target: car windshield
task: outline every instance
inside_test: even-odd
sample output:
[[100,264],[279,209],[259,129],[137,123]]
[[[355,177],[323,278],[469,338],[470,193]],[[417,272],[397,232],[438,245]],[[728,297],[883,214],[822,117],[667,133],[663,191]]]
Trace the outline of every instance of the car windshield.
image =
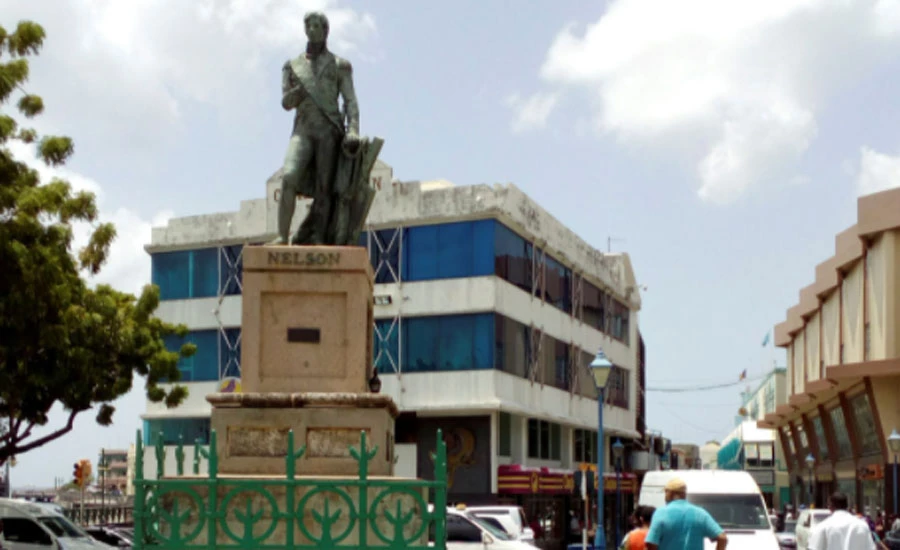
[[756,530],[771,529],[767,511],[760,496],[752,494],[692,494],[688,493],[688,501],[705,509],[723,529],[749,529]]
[[785,533],[795,533],[796,531],[796,521],[785,521],[784,524],[783,530],[780,532]]
[[58,537],[88,537],[87,533],[83,532],[65,518],[61,516],[45,516],[37,518],[38,520]]
[[485,519],[469,514],[469,519],[476,523],[490,533],[495,539],[506,541],[513,540],[505,531],[493,525],[489,522],[484,520]]

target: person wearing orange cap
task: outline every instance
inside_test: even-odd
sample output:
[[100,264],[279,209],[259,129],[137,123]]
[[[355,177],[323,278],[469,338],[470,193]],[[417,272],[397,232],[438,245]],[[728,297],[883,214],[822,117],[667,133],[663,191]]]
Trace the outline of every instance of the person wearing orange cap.
[[685,482],[678,478],[673,478],[665,485],[665,499],[667,504],[654,513],[649,531],[645,539],[646,549],[651,550],[704,550],[704,539],[709,539],[717,543],[716,550],[725,550],[727,545],[727,537],[723,530],[706,510],[687,502],[687,488]]

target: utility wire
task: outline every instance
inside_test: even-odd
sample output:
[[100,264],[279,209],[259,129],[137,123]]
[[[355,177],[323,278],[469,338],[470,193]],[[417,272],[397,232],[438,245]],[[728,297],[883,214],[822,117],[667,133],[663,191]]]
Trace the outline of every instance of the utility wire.
[[736,386],[744,383],[762,379],[765,376],[756,376],[758,377],[746,378],[734,382],[722,383],[713,385],[701,386],[677,387],[671,387],[667,388],[663,387],[647,387],[645,391],[663,392],[670,393],[680,393],[700,391],[705,391],[730,387]]

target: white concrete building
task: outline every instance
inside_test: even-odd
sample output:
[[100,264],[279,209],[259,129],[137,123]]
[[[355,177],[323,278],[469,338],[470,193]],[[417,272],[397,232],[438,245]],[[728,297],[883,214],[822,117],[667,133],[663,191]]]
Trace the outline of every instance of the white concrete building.
[[[378,162],[371,181],[379,189],[360,243],[369,248],[375,275],[375,361],[386,393],[392,396],[402,412],[396,426],[397,475],[429,477],[436,428],[442,428],[450,444],[451,498],[462,499],[568,493],[573,470],[596,459],[597,396],[587,366],[600,348],[616,366],[608,387],[604,416],[608,443],[618,437],[633,451],[644,430],[642,394],[643,343],[637,326],[641,295],[627,254],[603,254],[586,243],[513,185],[456,186],[444,181],[403,183],[393,180],[391,167]],[[267,184],[267,197],[242,202],[239,211],[171,219],[165,227],[154,228],[147,250],[152,256],[153,282],[160,286],[162,302],[157,315],[169,322],[186,324],[199,352],[180,366],[191,395],[183,405],[171,410],[149,402],[144,417],[146,442],[154,441],[161,431],[166,445],[174,444],[180,434],[187,441],[208,441],[210,408],[205,395],[236,388],[233,378],[240,373],[240,262],[242,245],[267,242],[275,236],[278,183],[277,173]],[[155,457],[149,449],[145,456],[145,475],[155,475]],[[534,472],[540,478],[536,488],[520,480]],[[305,213],[306,204],[298,207],[298,219]]]
[[756,387],[741,394],[741,404],[734,428],[723,441],[717,457],[717,469],[745,470],[751,474],[759,485],[770,507],[780,508],[792,502],[787,464],[781,448],[777,441],[777,434],[775,430],[757,427],[757,422],[764,419],[766,415],[774,413],[777,407],[787,402],[787,386],[786,369],[777,367],[765,375]]

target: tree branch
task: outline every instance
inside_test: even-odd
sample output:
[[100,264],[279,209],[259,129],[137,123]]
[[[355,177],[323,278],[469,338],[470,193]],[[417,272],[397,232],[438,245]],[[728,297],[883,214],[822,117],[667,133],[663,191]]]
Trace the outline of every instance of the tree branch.
[[73,427],[75,417],[82,411],[71,411],[65,426],[43,437],[39,438],[20,447],[14,445],[9,454],[11,456],[24,453],[33,449],[41,446],[48,442],[52,441],[71,431]]

